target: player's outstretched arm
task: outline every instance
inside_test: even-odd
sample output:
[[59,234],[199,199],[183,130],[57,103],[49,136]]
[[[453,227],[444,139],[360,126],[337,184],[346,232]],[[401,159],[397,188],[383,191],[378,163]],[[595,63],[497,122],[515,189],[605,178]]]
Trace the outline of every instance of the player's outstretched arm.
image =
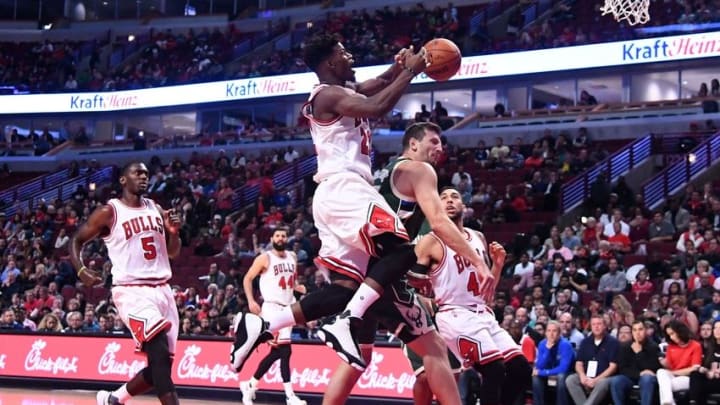
[[407,273],[408,283],[417,290],[420,294],[429,295],[431,289],[430,278],[429,274],[433,267],[442,261],[444,252],[442,247],[434,235],[424,235],[416,245],[414,250],[417,257],[416,263]]
[[71,239],[69,251],[71,261],[73,265],[78,272],[78,277],[86,287],[91,287],[103,282],[102,277],[98,272],[89,269],[83,264],[82,257],[82,249],[85,244],[96,237],[109,233],[114,217],[114,211],[109,205],[104,205],[94,210],[85,223],[81,225]]
[[404,60],[404,67],[395,80],[374,95],[369,97],[346,88],[335,86],[325,89],[317,94],[313,103],[313,107],[316,116],[322,113],[331,113],[337,116],[344,116],[356,118],[379,118],[389,113],[403,94],[414,77],[423,71],[427,65],[425,50],[421,49],[417,54],[406,56]]
[[383,73],[377,77],[358,83],[356,89],[357,92],[369,97],[375,95],[388,85],[388,84],[396,79],[403,70],[405,57],[409,54],[413,54],[413,49],[412,45],[408,48],[403,48],[395,55],[393,64]]
[[268,256],[265,254],[261,254],[255,258],[250,268],[243,279],[243,288],[248,302],[248,306],[251,312],[258,315],[261,311],[259,304],[255,300],[253,288],[253,280],[267,268],[268,264]]

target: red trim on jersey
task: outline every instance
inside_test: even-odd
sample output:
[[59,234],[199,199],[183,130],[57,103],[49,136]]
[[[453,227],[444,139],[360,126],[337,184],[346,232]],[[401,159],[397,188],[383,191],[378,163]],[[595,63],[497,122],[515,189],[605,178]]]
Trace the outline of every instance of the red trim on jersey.
[[490,363],[490,362],[503,359],[502,353],[501,355],[498,350],[493,352],[491,352],[489,356],[483,356],[483,358],[479,361],[479,365],[484,365]]
[[163,331],[168,330],[173,326],[168,320],[162,320],[152,327],[145,332],[145,342],[149,341],[158,334]]
[[374,257],[378,257],[377,250],[376,252],[375,246],[369,234],[369,225],[371,225],[367,223],[360,229],[359,234],[362,241],[366,251],[368,254]]
[[502,353],[503,358],[506,362],[510,360],[515,357],[523,355],[522,354],[522,352],[518,349],[509,349]]
[[342,261],[332,257],[322,257],[318,256],[318,257],[314,259],[315,264],[321,267],[325,267],[329,270],[342,274],[360,283],[364,282],[364,277],[357,268],[349,264],[342,262]]
[[312,105],[312,101],[308,101],[303,104],[302,108],[303,114],[306,118],[318,125],[323,126],[328,126],[333,124],[337,122],[343,118],[342,114],[331,120],[323,120],[316,118],[310,113],[305,113],[307,106]]
[[115,199],[117,201],[127,208],[133,210],[140,210],[144,209],[149,208],[149,204],[147,203],[146,198],[142,197],[141,201],[143,206],[137,207],[130,206],[126,204],[119,198]]

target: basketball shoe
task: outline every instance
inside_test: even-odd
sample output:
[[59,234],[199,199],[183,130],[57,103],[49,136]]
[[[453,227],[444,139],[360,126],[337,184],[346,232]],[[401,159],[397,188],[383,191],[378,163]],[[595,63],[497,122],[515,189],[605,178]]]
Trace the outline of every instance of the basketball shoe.
[[256,315],[251,313],[238,313],[233,322],[233,330],[235,333],[235,338],[230,357],[230,361],[235,370],[239,372],[252,351],[261,343],[273,338],[272,334],[267,330],[267,323],[263,319]]
[[290,397],[287,397],[286,400],[286,405],[305,405],[308,403],[307,402],[294,395]]
[[336,352],[343,360],[359,371],[364,371],[366,365],[362,358],[362,355],[357,340],[357,330],[360,326],[361,322],[360,318],[350,317],[350,312],[347,310],[339,315],[330,322],[323,325],[317,332],[317,336]]
[[97,405],[122,405],[117,398],[112,395],[111,392],[102,390],[97,392],[96,399]]
[[243,405],[253,405],[253,401],[255,398],[255,393],[257,389],[257,385],[252,383],[249,379],[248,381],[244,381],[240,382],[240,388],[242,395],[242,399]]

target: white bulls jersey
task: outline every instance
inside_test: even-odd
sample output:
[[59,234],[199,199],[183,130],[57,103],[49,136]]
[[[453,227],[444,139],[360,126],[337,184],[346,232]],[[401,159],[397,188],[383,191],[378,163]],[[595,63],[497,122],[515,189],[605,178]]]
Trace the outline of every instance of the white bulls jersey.
[[[466,259],[454,251],[441,241],[433,232],[428,235],[437,239],[443,248],[443,257],[440,263],[429,273],[433,287],[436,301],[439,306],[446,305],[452,305],[468,307],[474,307],[478,305],[485,305],[485,301],[480,295],[480,277],[475,267]],[[483,257],[490,268],[490,263],[485,244],[477,232],[464,227],[464,233],[469,244]]]
[[283,305],[290,305],[295,301],[294,294],[294,289],[296,277],[296,257],[294,252],[285,251],[285,257],[280,257],[272,250],[265,253],[268,257],[268,265],[265,271],[260,274],[260,279],[259,283],[260,293],[263,298],[264,302],[270,302]]
[[162,284],[171,278],[171,270],[165,236],[164,221],[153,200],[142,198],[142,207],[136,208],[127,206],[118,199],[110,199],[107,204],[114,210],[114,221],[109,234],[103,238],[108,250],[108,255],[112,263],[112,273],[114,285],[135,285]]
[[357,173],[372,184],[373,180],[370,155],[371,147],[371,130],[367,119],[362,119],[340,116],[331,121],[324,121],[314,118],[312,110],[312,99],[321,91],[330,85],[318,85],[313,89],[307,102],[303,107],[303,114],[310,120],[310,130],[317,155],[318,170],[313,179],[318,183],[333,174],[351,172]]

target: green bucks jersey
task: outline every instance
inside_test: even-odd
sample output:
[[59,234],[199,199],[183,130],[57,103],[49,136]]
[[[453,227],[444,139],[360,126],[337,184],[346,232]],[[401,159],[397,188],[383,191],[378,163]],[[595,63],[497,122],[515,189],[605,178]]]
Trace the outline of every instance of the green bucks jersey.
[[390,161],[386,167],[387,174],[382,181],[380,185],[379,192],[402,221],[410,237],[411,241],[414,241],[421,231],[425,217],[416,201],[412,198],[404,195],[397,191],[393,181],[394,171],[396,167],[412,159],[404,157],[399,157]]

